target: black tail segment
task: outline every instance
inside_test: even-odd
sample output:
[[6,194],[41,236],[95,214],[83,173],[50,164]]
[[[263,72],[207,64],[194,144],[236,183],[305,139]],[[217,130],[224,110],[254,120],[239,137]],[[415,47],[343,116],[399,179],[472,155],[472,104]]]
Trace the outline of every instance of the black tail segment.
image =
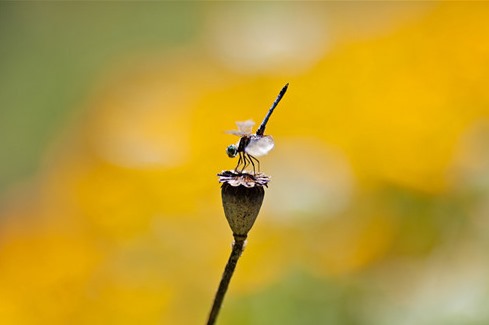
[[261,124],[256,133],[256,135],[263,135],[265,130],[266,125],[272,113],[284,95],[287,90],[289,83],[287,83],[282,89],[273,103],[264,119]]

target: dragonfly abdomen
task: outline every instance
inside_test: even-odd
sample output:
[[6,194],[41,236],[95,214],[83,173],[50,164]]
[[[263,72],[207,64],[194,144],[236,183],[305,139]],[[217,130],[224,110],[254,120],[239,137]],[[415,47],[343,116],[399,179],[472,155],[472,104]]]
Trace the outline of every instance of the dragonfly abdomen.
[[238,146],[238,152],[245,152],[245,148],[247,147],[250,142],[251,137],[249,136],[242,136],[240,140]]

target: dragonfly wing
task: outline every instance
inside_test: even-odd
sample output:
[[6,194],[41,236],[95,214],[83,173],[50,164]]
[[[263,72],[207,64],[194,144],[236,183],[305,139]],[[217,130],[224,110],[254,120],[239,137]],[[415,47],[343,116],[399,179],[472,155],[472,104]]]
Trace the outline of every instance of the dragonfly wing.
[[272,150],[274,146],[274,142],[272,137],[270,136],[262,136],[264,137],[257,136],[253,136],[250,140],[249,144],[245,147],[245,152],[251,155],[251,156],[258,157],[265,155]]
[[232,130],[226,131],[226,133],[231,134],[242,137],[251,135],[252,131],[252,127],[253,127],[255,123],[251,120],[246,120],[248,121],[240,122],[236,122],[237,126],[238,126],[238,130]]
[[251,120],[246,120],[248,121],[240,122],[236,122],[237,127],[238,125],[238,130],[244,134],[249,135],[252,133],[252,129],[255,123]]
[[226,131],[226,133],[231,134],[242,137],[245,136],[250,135],[247,133],[245,133],[239,130],[230,130]]

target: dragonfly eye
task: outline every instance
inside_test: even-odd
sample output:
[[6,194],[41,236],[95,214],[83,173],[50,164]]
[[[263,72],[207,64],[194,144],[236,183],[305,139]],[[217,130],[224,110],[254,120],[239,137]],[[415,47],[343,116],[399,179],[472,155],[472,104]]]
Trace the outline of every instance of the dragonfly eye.
[[236,145],[234,144],[230,145],[229,145],[226,150],[227,155],[231,158],[233,158],[237,155],[238,151],[238,149]]

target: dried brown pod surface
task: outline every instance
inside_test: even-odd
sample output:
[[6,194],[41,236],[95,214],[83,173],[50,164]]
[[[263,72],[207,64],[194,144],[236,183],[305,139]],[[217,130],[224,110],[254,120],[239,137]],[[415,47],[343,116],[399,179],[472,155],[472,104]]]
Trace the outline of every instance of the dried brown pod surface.
[[270,179],[267,175],[261,173],[257,174],[242,173],[234,171],[225,171],[219,174],[219,181],[223,183],[221,189],[222,202],[226,218],[235,236],[246,237],[253,225],[259,213],[264,197],[264,190],[263,186],[266,186]]
[[248,188],[244,186],[234,186],[224,183],[221,192],[224,211],[227,220],[233,232],[233,235],[246,236],[249,231],[253,226],[262,204],[264,196],[264,191],[263,187],[254,187]]

